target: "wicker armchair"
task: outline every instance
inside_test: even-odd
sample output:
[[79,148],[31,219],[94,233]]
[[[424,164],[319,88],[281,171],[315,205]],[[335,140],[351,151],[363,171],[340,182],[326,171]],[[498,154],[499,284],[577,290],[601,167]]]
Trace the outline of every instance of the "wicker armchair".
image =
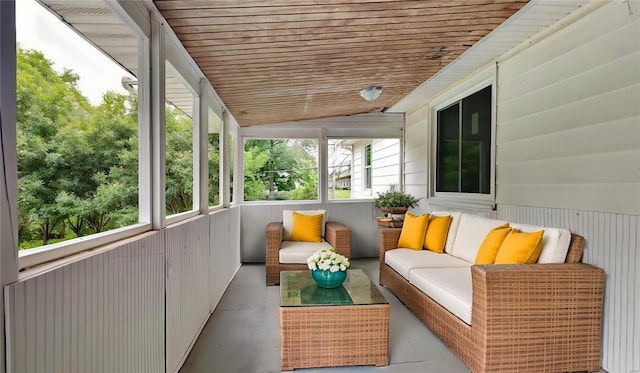
[[[266,272],[266,281],[267,285],[278,285],[280,280],[280,271],[303,270],[308,270],[307,263],[289,263],[285,264],[279,262],[279,253],[283,240],[283,235],[282,222],[272,222],[267,225],[266,230],[266,258],[265,262]],[[351,258],[351,229],[340,223],[336,222],[326,222],[325,227],[325,240],[339,253],[348,258]]]

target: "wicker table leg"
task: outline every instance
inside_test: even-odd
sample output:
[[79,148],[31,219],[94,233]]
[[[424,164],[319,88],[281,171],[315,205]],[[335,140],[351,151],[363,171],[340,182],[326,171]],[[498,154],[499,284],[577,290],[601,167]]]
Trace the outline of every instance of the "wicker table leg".
[[361,365],[372,365],[381,366],[388,365],[389,305],[385,304],[369,305],[296,307],[280,307],[281,366],[281,370],[292,370],[296,368]]

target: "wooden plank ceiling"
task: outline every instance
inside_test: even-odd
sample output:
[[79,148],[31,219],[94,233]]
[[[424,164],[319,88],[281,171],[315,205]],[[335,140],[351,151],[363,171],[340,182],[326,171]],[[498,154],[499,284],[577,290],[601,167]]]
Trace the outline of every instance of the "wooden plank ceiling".
[[[380,111],[390,107],[477,42],[525,5],[528,0],[245,0],[154,0],[154,3],[241,126],[287,122]],[[368,103],[358,95],[360,90],[370,85],[383,86],[383,93],[377,100]]]

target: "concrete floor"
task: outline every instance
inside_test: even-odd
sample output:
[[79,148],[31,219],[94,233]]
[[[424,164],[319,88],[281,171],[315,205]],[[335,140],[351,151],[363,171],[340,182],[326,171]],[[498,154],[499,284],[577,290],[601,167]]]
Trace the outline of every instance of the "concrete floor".
[[[239,373],[263,373],[280,372],[279,337],[279,286],[266,286],[264,264],[245,264],[239,270],[205,327],[180,371],[182,373],[210,372]],[[386,288],[381,287],[382,292],[391,304],[389,345],[390,363],[389,367],[356,367],[299,369],[295,371],[326,373],[351,372],[359,373],[382,372],[466,373],[470,370],[416,317]],[[362,268],[374,282],[378,284],[378,259],[352,259],[352,268]]]

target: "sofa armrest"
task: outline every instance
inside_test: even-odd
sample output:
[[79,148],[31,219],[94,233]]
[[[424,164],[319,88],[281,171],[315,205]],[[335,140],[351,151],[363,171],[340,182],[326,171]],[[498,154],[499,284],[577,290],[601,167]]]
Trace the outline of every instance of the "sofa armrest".
[[586,264],[568,264],[476,265],[472,267],[473,296],[472,315],[472,327],[474,336],[481,339],[485,353],[482,358],[498,365],[501,358],[508,358],[507,350],[539,354],[546,354],[550,361],[567,361],[567,359],[581,359],[589,362],[594,370],[599,370],[602,307],[605,275],[602,269]]
[[380,265],[384,264],[384,258],[386,251],[397,248],[397,244],[401,233],[401,228],[384,228],[380,229],[379,236],[379,255]]
[[335,248],[336,252],[350,259],[351,257],[351,241],[352,233],[351,229],[343,224],[336,222],[327,222],[325,226],[325,234],[327,242]]
[[282,222],[272,222],[267,224],[266,231],[266,256],[265,261],[267,265],[272,265],[277,266],[279,263],[279,252],[281,245],[283,237],[282,232]]

